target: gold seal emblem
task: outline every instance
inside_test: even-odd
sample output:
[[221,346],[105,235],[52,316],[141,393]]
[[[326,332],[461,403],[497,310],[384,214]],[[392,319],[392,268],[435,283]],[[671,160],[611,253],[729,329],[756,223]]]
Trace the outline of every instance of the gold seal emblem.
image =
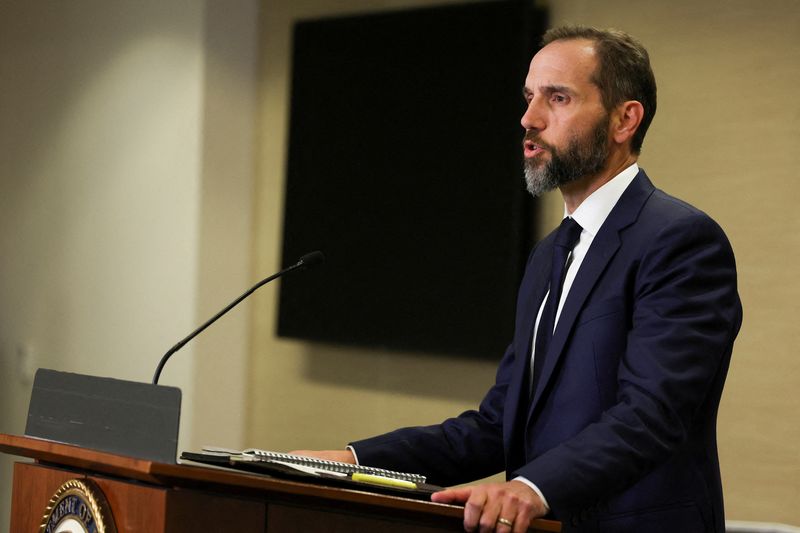
[[96,484],[89,479],[81,480],[73,479],[62,484],[50,500],[44,514],[39,533],[116,533],[115,525],[107,502],[102,492]]

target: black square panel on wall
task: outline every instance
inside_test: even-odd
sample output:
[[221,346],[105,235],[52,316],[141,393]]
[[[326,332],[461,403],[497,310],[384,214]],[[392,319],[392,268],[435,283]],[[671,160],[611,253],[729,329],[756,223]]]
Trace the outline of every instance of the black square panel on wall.
[[300,22],[294,28],[290,127],[283,246],[284,264],[289,264],[308,251],[318,249],[326,253],[326,264],[310,273],[288,276],[281,281],[278,335],[314,341],[431,352],[499,357],[512,336],[516,291],[533,238],[533,204],[523,186],[521,144],[522,87],[529,62],[545,26],[545,15],[530,2],[495,1]]

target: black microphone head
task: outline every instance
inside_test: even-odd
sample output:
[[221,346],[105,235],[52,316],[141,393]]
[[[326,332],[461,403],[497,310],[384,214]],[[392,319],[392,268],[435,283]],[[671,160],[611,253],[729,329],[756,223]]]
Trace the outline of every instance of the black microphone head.
[[321,251],[317,250],[304,255],[299,259],[298,264],[303,267],[308,268],[314,267],[323,263],[325,260],[324,254]]

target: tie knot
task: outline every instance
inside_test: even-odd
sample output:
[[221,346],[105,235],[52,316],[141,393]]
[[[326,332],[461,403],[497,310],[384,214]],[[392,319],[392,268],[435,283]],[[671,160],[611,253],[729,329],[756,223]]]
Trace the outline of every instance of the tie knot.
[[555,245],[564,248],[568,250],[572,250],[579,239],[582,229],[580,225],[571,217],[568,217],[563,219],[556,234]]

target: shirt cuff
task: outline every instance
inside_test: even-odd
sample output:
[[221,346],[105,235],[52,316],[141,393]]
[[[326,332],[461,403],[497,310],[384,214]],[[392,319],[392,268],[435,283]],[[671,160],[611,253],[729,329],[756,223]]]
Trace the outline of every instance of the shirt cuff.
[[512,480],[521,482],[525,484],[533,490],[541,499],[544,505],[547,512],[550,513],[550,508],[548,504],[546,499],[540,489],[532,482],[522,476],[518,476]]
[[[353,446],[349,445],[345,447],[348,450],[352,453],[355,460],[355,464],[358,465],[360,464],[357,454]],[[533,489],[536,490],[538,494],[538,489]]]

